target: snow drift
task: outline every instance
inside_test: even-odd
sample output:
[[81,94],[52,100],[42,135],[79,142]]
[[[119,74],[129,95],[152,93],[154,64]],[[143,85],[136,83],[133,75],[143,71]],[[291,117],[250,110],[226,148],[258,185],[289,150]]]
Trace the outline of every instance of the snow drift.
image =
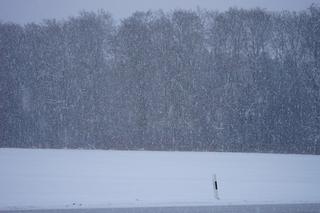
[[[320,156],[302,155],[259,154],[237,153],[210,153],[176,152],[122,151],[55,150],[8,149],[0,149],[0,210],[17,209],[79,208],[117,207],[159,206],[239,205],[244,204],[313,203],[320,203]],[[215,199],[212,180],[212,174],[217,174],[218,188],[220,200]]]

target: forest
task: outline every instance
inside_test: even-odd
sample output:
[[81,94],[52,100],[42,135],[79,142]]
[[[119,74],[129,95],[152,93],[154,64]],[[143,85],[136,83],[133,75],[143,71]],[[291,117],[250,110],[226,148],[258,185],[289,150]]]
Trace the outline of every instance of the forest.
[[40,23],[19,24],[0,22],[0,147],[94,149],[142,150],[258,152],[320,154],[320,7],[312,4],[308,9],[300,11],[268,11],[260,8],[248,9],[232,8],[221,12],[202,9],[192,10],[153,11],[137,12],[124,19],[117,21],[106,11],[80,12],[78,16],[62,20],[44,20]]

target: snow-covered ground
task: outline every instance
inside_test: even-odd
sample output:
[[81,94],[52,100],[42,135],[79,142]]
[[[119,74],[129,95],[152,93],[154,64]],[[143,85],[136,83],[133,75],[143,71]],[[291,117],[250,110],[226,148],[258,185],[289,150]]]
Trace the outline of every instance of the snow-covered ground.
[[[267,204],[290,203],[320,203],[320,156],[234,153],[210,153],[174,152],[120,151],[53,150],[11,149],[0,149],[0,210],[17,209],[82,208],[127,207],[148,206],[184,206],[217,205]],[[213,190],[212,179],[213,174],[217,174],[220,200],[215,199]]]

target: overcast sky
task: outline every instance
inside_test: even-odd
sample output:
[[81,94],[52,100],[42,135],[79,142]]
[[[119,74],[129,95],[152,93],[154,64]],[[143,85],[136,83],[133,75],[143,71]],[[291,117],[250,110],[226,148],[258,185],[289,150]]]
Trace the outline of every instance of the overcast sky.
[[92,11],[96,11],[99,9],[103,9],[110,12],[116,20],[120,20],[123,18],[127,17],[135,11],[143,11],[161,9],[167,11],[178,8],[191,9],[196,9],[198,5],[201,8],[224,11],[230,7],[248,8],[259,7],[269,10],[277,11],[282,10],[300,10],[308,8],[313,3],[319,4],[320,0],[0,0],[0,20],[7,22],[14,22],[22,24],[33,22],[40,22],[44,19],[55,18],[59,20],[64,19],[68,17],[77,15],[79,11],[83,10]]

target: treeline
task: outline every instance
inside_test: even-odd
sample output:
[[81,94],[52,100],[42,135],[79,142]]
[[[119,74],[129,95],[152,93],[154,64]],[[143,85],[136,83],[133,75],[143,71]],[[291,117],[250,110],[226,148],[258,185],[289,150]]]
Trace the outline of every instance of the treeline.
[[61,21],[47,20],[39,24],[27,24],[23,26],[11,23],[0,23],[0,147],[63,148],[173,150],[263,152],[304,153],[320,154],[320,6],[312,5],[309,9],[298,12],[270,12],[258,8],[248,10],[232,8],[225,12],[177,10],[167,13],[161,11],[138,12],[116,24],[107,12],[83,12],[78,16]]

